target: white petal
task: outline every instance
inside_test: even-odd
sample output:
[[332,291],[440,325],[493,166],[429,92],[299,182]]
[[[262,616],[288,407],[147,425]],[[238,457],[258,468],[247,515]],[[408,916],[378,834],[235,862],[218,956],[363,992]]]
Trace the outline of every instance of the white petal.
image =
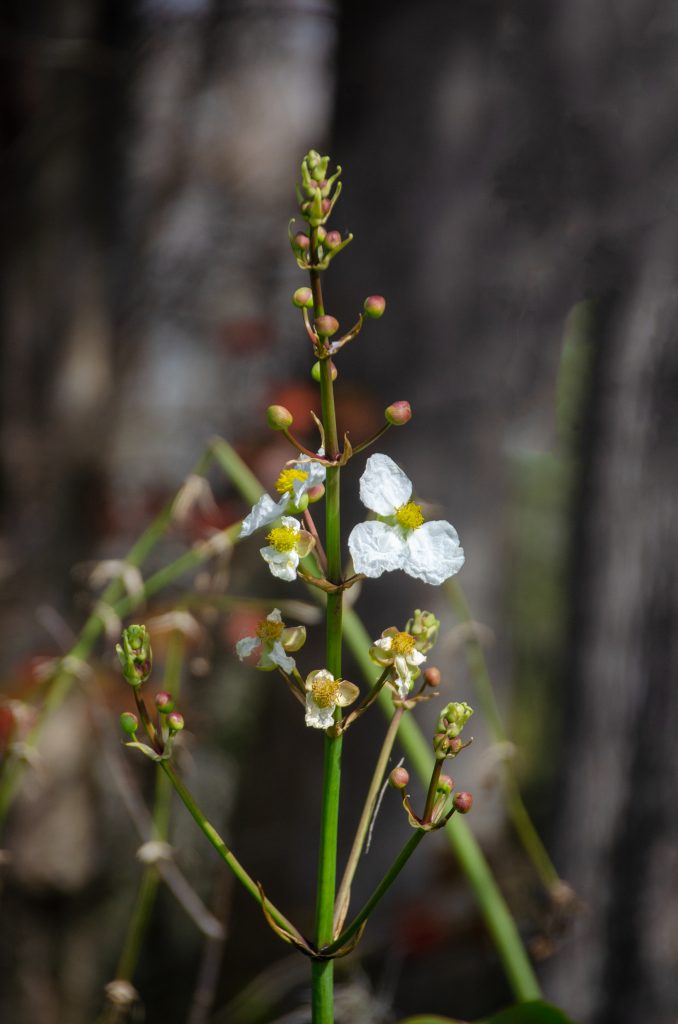
[[270,614],[266,617],[267,621],[278,624],[282,623],[282,616],[280,611],[278,608],[274,608]]
[[407,655],[407,660],[410,665],[417,667],[428,659],[422,652],[414,649],[411,653]]
[[259,550],[261,555],[268,564],[272,575],[285,581],[293,581],[296,577],[296,572],[299,562],[299,556],[296,551],[282,552],[277,551],[273,546],[268,546]]
[[241,661],[243,660],[251,654],[261,643],[260,639],[256,637],[245,637],[238,641],[235,646],[236,652]]
[[294,468],[309,474],[305,480],[293,480],[293,492],[296,504],[298,503],[302,496],[311,488],[325,481],[326,473],[325,467],[320,463],[308,458],[304,458],[295,463]]
[[356,573],[361,573],[368,577],[377,578],[384,572],[393,571],[402,567],[403,560],[406,555],[406,543],[398,529],[381,522],[371,521],[356,525],[347,540]]
[[284,512],[288,502],[288,496],[283,496],[277,503],[267,494],[263,494],[242,523],[240,534],[241,538],[248,536],[258,529],[274,521]]
[[318,707],[310,693],[307,693],[306,700],[305,722],[307,726],[322,729],[326,729],[333,725],[334,719],[334,706],[323,708]]
[[407,503],[412,495],[412,484],[404,472],[387,455],[377,453],[368,458],[365,470],[360,480],[360,498],[365,506],[380,515],[386,516],[392,515],[397,508]]
[[299,533],[300,529],[301,529],[299,520],[293,517],[289,516],[283,516],[281,520],[283,526],[288,528],[292,530],[296,533]]
[[406,541],[406,551],[402,566],[403,570],[411,576],[432,585],[439,585],[459,571],[464,563],[464,552],[460,545],[457,533],[453,526],[445,521],[432,521],[424,524],[409,534]]
[[408,664],[404,656],[397,655],[394,662],[397,675],[397,681],[398,691],[401,698],[405,697],[412,687],[412,675]]
[[381,638],[375,641],[373,646],[375,646],[381,649],[386,652],[390,652],[392,645],[393,641],[393,637],[389,635],[389,636]]
[[266,652],[268,660],[281,668],[284,672],[288,673],[292,672],[295,666],[295,660],[287,654],[279,641],[275,641],[271,650]]

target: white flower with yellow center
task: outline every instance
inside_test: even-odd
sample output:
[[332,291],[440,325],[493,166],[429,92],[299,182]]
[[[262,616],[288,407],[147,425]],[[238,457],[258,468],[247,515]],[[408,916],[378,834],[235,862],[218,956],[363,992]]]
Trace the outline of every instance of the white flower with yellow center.
[[280,610],[276,608],[265,618],[258,623],[253,637],[244,637],[236,643],[235,650],[241,662],[259,648],[261,653],[256,668],[269,671],[278,667],[288,674],[295,668],[295,661],[287,652],[300,650],[306,639],[306,631],[304,626],[286,627],[282,619]]
[[335,708],[348,706],[355,701],[359,694],[359,688],[354,684],[345,680],[335,680],[334,676],[326,669],[312,671],[308,676],[305,683],[306,695],[306,705],[305,722],[307,726],[320,729],[326,729],[333,725]]
[[375,579],[385,572],[400,570],[429,584],[438,585],[459,571],[465,560],[456,530],[446,521],[425,522],[421,507],[411,500],[412,484],[403,471],[386,455],[376,454],[369,457],[360,482],[360,496],[364,505],[379,516],[379,520],[358,524],[349,535],[348,544],[356,572]]
[[268,564],[272,575],[285,581],[293,581],[296,577],[300,559],[310,552],[314,544],[314,539],[310,533],[301,529],[299,521],[294,517],[282,516],[281,525],[270,530],[266,537],[269,545],[261,549],[261,555]]
[[[324,482],[326,474],[325,467],[322,463],[305,456],[300,459],[287,465],[281,472],[276,481],[275,488],[280,497],[276,502],[267,494],[262,495],[242,522],[240,538],[247,537],[256,530],[273,522],[286,512],[300,509],[309,490]],[[317,455],[324,458],[324,449],[320,448]]]
[[426,656],[416,648],[416,638],[409,633],[398,631],[396,627],[391,627],[382,633],[382,637],[370,647],[369,653],[372,660],[382,667],[394,666],[396,677],[394,684],[401,699],[405,699],[412,688],[415,675],[419,674],[418,669],[421,664],[426,661]]

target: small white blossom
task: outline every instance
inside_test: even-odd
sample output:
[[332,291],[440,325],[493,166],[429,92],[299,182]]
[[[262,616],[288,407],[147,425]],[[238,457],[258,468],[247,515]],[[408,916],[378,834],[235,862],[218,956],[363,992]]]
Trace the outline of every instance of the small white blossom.
[[348,544],[356,572],[372,578],[399,569],[411,576],[437,586],[459,571],[465,560],[456,530],[446,521],[425,522],[420,506],[411,501],[412,484],[403,471],[386,455],[376,454],[369,457],[360,482],[360,497],[366,507],[377,514],[382,519],[358,524],[349,535]]
[[333,675],[328,671],[323,669],[310,672],[305,682],[306,696],[306,703],[305,722],[307,726],[320,729],[326,729],[333,725],[335,708],[347,706],[355,701],[360,691],[355,684],[345,680],[335,680]]
[[[299,508],[310,489],[324,482],[326,474],[325,465],[307,456],[303,456],[299,460],[289,463],[279,476],[275,485],[280,497],[276,502],[267,494],[262,495],[242,522],[240,538],[247,537],[258,529],[271,523],[287,512]],[[324,449],[320,448],[317,454],[320,458],[324,458]]]
[[294,670],[296,661],[285,652],[299,650],[307,638],[304,626],[286,628],[282,618],[280,610],[276,608],[264,619],[260,621],[256,629],[256,635],[252,637],[244,637],[235,644],[236,652],[241,662],[259,648],[261,653],[256,667],[263,670],[273,670],[278,667],[288,674]]
[[371,646],[369,652],[371,658],[382,667],[393,665],[396,676],[394,683],[400,698],[404,700],[412,688],[415,675],[419,674],[418,669],[421,664],[426,661],[426,656],[416,648],[416,638],[407,632],[400,632],[395,627],[391,627],[382,633],[382,637]]
[[282,516],[282,526],[273,528],[267,535],[269,545],[259,550],[262,556],[268,564],[272,575],[285,581],[293,581],[296,577],[300,558],[304,557],[310,551],[314,544],[314,539],[308,532],[301,529],[299,521],[295,517]]

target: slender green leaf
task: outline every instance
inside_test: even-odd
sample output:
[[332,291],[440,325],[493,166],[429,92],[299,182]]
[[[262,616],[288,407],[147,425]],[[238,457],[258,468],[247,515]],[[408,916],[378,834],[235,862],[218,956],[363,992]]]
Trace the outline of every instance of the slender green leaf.
[[[477,1024],[574,1024],[560,1009],[542,1001],[529,1001],[506,1009]],[[417,1015],[403,1020],[399,1024],[464,1024],[457,1019],[433,1015]]]

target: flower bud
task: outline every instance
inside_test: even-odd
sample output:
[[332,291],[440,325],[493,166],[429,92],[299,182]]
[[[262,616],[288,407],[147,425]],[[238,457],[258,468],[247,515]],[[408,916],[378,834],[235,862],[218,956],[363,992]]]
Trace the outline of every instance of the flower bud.
[[385,310],[386,302],[384,296],[374,295],[366,298],[364,302],[364,310],[366,315],[371,318],[377,319],[381,317]]
[[168,714],[174,710],[175,704],[173,697],[168,691],[159,691],[154,698],[156,709],[161,713]]
[[272,405],[267,408],[266,414],[268,425],[274,430],[284,430],[289,428],[293,423],[293,417],[290,411],[282,405]]
[[323,213],[327,215],[330,211],[332,206],[331,200],[327,198],[322,200],[321,206]]
[[120,716],[120,725],[123,731],[124,732],[129,735],[134,735],[137,729],[139,724],[137,716],[131,712],[123,712]]
[[299,287],[294,293],[292,299],[293,304],[298,308],[311,308],[313,305],[313,297],[311,289],[307,287]]
[[410,403],[404,400],[400,400],[393,403],[387,407],[384,414],[387,421],[390,425],[397,426],[406,424],[412,418],[412,412]]
[[327,250],[332,251],[340,246],[342,239],[341,232],[334,230],[328,232],[324,240],[324,245]]
[[184,729],[185,724],[183,715],[178,712],[174,711],[167,715],[167,723],[171,732],[174,733],[179,732]]
[[454,781],[449,775],[441,774],[436,787],[437,791],[446,795],[450,794],[454,787]]
[[395,789],[400,790],[404,789],[408,786],[410,778],[409,773],[405,768],[401,766],[393,769],[389,776],[389,784]]
[[437,757],[442,758],[446,757],[449,751],[450,745],[450,741],[445,732],[435,733],[433,740],[433,747]]
[[[321,378],[321,374],[320,361],[316,361],[313,365],[311,372],[312,379],[319,383]],[[330,360],[330,373],[332,382],[336,380],[338,371],[334,363]]]
[[[317,229],[317,237],[319,242],[323,243],[326,239],[327,232],[324,226],[320,225]],[[322,187],[323,182],[319,187]]]
[[322,499],[325,493],[325,489],[324,484],[320,483],[308,489],[307,494],[310,503],[314,503]]
[[474,712],[472,708],[465,702],[450,702],[440,713],[438,724],[438,730],[446,732],[447,736],[451,739],[458,737],[468,720]]
[[437,688],[441,683],[441,672],[437,667],[432,666],[424,670],[423,674],[423,678],[426,685],[433,688]]
[[448,740],[448,753],[452,756],[456,756],[460,751],[463,747],[462,740],[458,737],[454,737]]
[[434,645],[437,639],[440,626],[440,622],[433,613],[416,609],[413,616],[409,621],[406,628],[408,632],[415,636],[417,650],[423,653],[427,653]]
[[468,813],[471,810],[473,802],[473,797],[471,793],[466,791],[460,791],[455,794],[453,800],[454,809],[459,813],[464,814]]
[[297,252],[302,253],[306,252],[310,246],[310,238],[301,231],[293,236],[292,243],[293,247]]
[[339,323],[333,316],[327,315],[319,316],[315,321],[315,327],[317,332],[320,337],[329,337],[335,334],[339,328]]

